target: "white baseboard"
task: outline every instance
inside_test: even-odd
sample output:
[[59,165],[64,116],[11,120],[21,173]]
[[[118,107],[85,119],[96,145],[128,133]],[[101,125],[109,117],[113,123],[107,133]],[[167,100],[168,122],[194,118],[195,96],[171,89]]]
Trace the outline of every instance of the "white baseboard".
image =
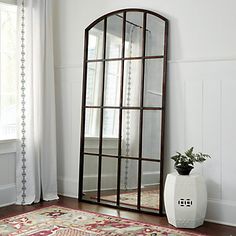
[[215,223],[227,225],[232,226],[236,226],[236,202],[225,201],[216,199],[208,199],[208,204],[206,217],[206,221]]
[[15,184],[10,184],[8,185],[0,185],[0,207],[6,206],[10,205],[15,204],[16,200],[16,188]]

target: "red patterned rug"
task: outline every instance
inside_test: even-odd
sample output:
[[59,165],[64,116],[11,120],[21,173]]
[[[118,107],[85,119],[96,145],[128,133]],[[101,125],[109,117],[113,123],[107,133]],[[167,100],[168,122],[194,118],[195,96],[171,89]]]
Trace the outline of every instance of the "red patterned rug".
[[182,236],[196,236],[200,234],[189,233],[182,231],[145,223],[130,220],[101,214],[71,209],[58,206],[51,206],[13,217],[7,218],[0,221],[0,235],[3,236],[7,235],[10,236],[44,236],[48,235],[67,236],[90,236],[99,235],[120,236],[118,235],[129,236],[133,235],[140,236]]

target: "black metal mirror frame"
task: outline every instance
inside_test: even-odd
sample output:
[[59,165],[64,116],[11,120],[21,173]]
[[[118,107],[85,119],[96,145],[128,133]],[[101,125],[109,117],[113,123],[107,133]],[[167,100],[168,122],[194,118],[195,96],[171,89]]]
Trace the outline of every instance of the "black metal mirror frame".
[[[163,182],[164,148],[165,113],[166,105],[166,88],[167,66],[168,26],[168,20],[164,17],[154,12],[148,10],[131,8],[133,9],[123,9],[109,13],[97,19],[85,29],[84,50],[83,86],[82,99],[81,126],[80,160],[79,185],[79,201],[91,203],[135,211],[144,212],[141,208],[141,183],[142,161],[160,162],[160,188],[159,209],[159,213],[153,213],[161,215],[163,214]],[[140,129],[139,136],[139,155],[136,159],[138,162],[138,185],[137,208],[136,210],[126,207],[120,206],[120,192],[121,160],[127,158],[122,156],[121,150],[122,122],[122,109],[134,109],[140,111],[140,120],[139,125]],[[118,158],[117,179],[117,195],[116,206],[100,202],[101,192],[101,178],[102,158],[104,155],[102,154],[103,120],[103,108],[119,109],[119,130],[118,155],[114,158]],[[91,155],[91,153],[86,153],[84,148],[85,140],[85,118],[86,108],[95,109],[100,109],[100,122],[99,145],[98,164],[98,172],[97,195],[96,202],[87,200],[83,198],[84,154]],[[142,158],[142,143],[143,111],[145,110],[158,110],[162,113],[161,124],[161,148],[160,159],[155,160]],[[162,57],[163,61],[162,105],[159,107],[144,107],[144,87],[145,59],[153,59]],[[124,65],[124,61],[127,60],[140,59],[142,69],[141,74],[140,103],[140,107],[123,107],[123,102]],[[139,12],[143,13],[142,50],[142,56],[133,58],[129,58],[125,57],[125,43],[126,21],[126,12]],[[104,106],[104,95],[105,61],[117,60],[121,62],[121,71],[120,102],[118,107]],[[164,55],[148,56],[145,55],[146,36],[146,31],[147,13],[161,19],[165,23],[164,32]],[[115,14],[123,14],[122,43],[122,50],[120,58],[112,59],[106,59],[106,43],[107,21],[108,17]],[[103,63],[102,82],[102,89],[101,106],[86,106],[87,66],[88,62],[99,62]],[[88,60],[88,44],[89,30],[101,21],[104,21],[103,48],[103,59]]]

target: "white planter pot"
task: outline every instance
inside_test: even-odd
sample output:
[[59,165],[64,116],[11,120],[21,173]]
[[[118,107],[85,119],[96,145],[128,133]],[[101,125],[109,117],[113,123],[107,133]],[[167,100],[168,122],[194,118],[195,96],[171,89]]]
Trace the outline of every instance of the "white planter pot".
[[190,175],[186,176],[180,175],[176,173],[172,173],[167,175],[164,192],[164,198],[165,208],[168,220],[168,222],[176,227],[183,228],[195,228],[203,224],[205,218],[207,203],[207,192],[205,183],[202,177],[198,175]]

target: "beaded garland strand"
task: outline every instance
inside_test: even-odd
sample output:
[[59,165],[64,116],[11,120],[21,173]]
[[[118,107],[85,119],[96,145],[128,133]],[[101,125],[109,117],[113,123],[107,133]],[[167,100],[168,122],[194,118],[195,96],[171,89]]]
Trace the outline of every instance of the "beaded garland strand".
[[25,110],[26,112],[25,105],[25,56],[25,4],[24,0],[22,0],[21,7],[21,135],[22,133],[21,140],[21,147],[22,167],[22,205],[26,204],[25,203],[26,193],[26,155],[25,146],[26,148],[25,141],[26,140],[25,133],[25,125],[26,127],[25,118]]

